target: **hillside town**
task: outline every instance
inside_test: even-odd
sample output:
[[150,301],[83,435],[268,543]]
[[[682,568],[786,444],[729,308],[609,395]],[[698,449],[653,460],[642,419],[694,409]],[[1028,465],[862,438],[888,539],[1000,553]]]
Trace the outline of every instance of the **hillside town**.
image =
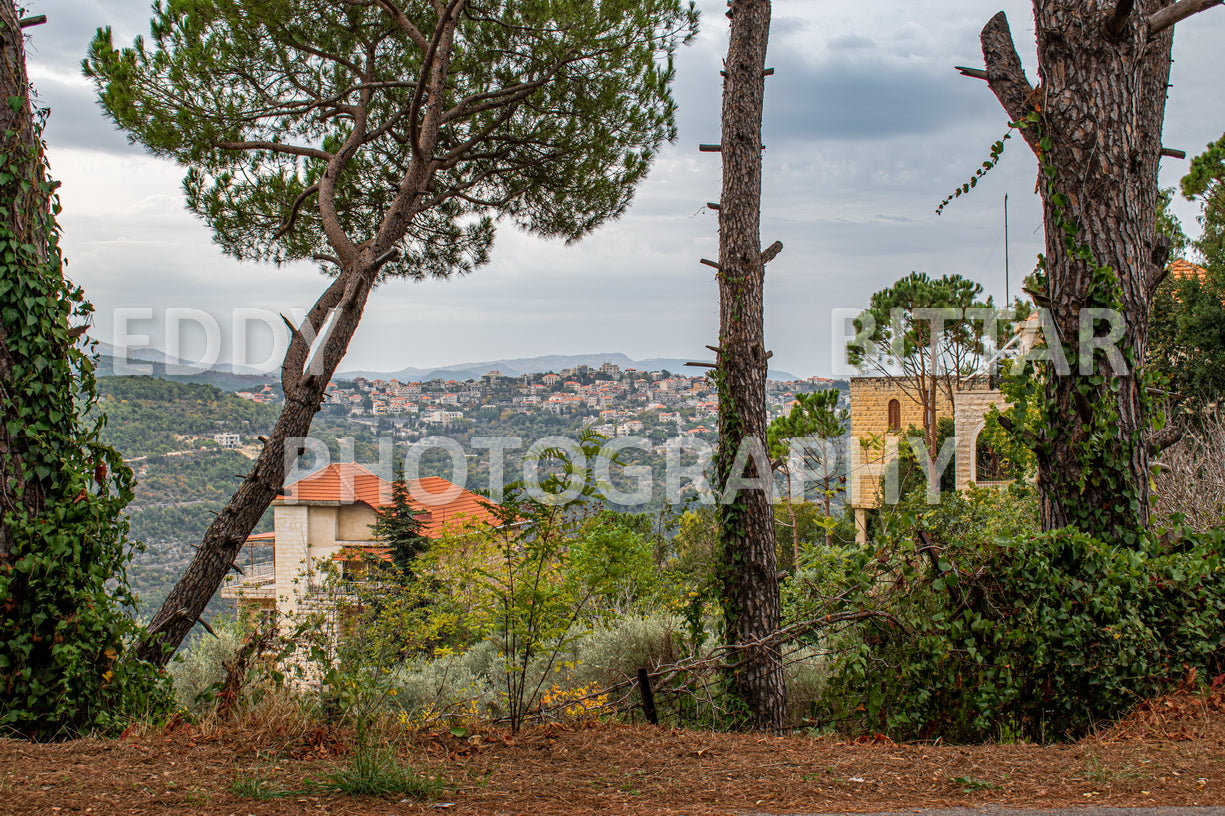
[[[336,379],[327,386],[325,407],[333,415],[347,416],[354,422],[378,426],[377,418],[388,418],[392,427],[406,437],[437,432],[462,421],[522,415],[545,414],[581,418],[584,424],[606,437],[631,436],[662,429],[670,434],[713,435],[718,406],[714,383],[702,373],[688,376],[667,371],[642,371],[606,362],[599,366],[581,365],[556,371],[507,376],[493,369],[478,380],[434,380],[423,382],[403,382],[397,379]],[[797,395],[836,386],[839,381],[818,377],[767,383],[767,407],[770,418],[785,414]],[[270,385],[259,391],[239,391],[236,396],[258,403],[278,405],[280,396]]]

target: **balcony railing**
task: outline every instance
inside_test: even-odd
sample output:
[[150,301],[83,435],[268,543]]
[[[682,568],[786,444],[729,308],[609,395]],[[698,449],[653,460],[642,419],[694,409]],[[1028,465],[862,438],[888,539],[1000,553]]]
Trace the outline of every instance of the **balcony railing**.
[[227,578],[220,587],[221,597],[228,599],[249,598],[275,598],[275,562],[264,562],[257,564],[243,567],[244,574],[235,574]]

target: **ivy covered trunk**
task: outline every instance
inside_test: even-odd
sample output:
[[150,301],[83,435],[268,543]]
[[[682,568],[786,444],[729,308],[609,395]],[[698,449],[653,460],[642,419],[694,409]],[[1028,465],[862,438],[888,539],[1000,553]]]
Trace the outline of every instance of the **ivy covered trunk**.
[[[0,101],[18,99],[18,104],[0,104],[0,154],[5,157],[0,184],[0,206],[5,207],[4,218],[8,240],[31,247],[38,260],[46,261],[47,237],[35,215],[51,211],[49,197],[38,183],[43,180],[41,153],[30,104],[23,36],[12,0],[3,0],[0,4]],[[23,422],[14,378],[22,363],[19,349],[10,348],[9,321],[25,316],[15,299],[17,281],[0,280],[0,308],[5,309],[0,324],[0,419],[0,564],[4,563],[13,548],[12,522],[21,515],[35,515],[41,511],[46,487],[41,479],[31,477],[23,465],[28,453],[8,429],[9,422]],[[16,264],[4,264],[5,275],[20,275],[24,271]]]
[[1012,120],[1022,122],[1022,134],[1039,159],[1045,230],[1045,261],[1030,290],[1038,306],[1050,310],[1042,328],[1053,357],[1031,394],[1039,421],[1031,442],[1037,454],[1043,528],[1050,530],[1069,525],[1119,544],[1134,544],[1149,515],[1149,458],[1145,439],[1150,421],[1143,371],[1150,299],[1164,273],[1167,252],[1157,236],[1155,221],[1162,133],[1173,31],[1159,27],[1166,0],[1048,0],[1035,2],[1040,84],[1033,88],[1024,75],[1003,12],[986,24],[981,37],[990,86]]
[[58,241],[56,185],[47,178],[39,120],[31,106],[21,25],[12,0],[0,0],[0,237],[0,733],[42,740],[113,731],[129,717],[159,715],[168,701],[157,673],[147,664],[121,660],[135,627],[123,609],[136,605],[125,576],[131,553],[123,509],[131,497],[132,476],[117,452],[99,442],[100,424],[89,415],[96,398],[93,362],[76,343],[92,309],[79,289],[65,279]]
[[[780,607],[771,494],[761,487],[772,481],[766,450],[765,386],[767,365],[763,328],[763,285],[765,260],[760,247],[761,131],[764,91],[764,66],[771,12],[770,0],[736,0],[731,5],[731,34],[725,69],[722,115],[723,180],[719,214],[719,258],[720,330],[716,377],[719,393],[719,442],[716,454],[725,636],[729,644],[766,643],[736,651],[730,671],[731,691],[747,710],[749,725],[761,729],[775,729],[784,725],[785,703],[782,666],[777,644],[768,642],[779,629]],[[735,490],[736,485],[756,482],[758,486]]]

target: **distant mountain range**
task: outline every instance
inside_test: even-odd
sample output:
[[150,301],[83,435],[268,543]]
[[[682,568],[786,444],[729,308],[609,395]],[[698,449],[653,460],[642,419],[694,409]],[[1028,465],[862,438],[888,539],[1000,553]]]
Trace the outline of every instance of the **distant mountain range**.
[[96,376],[102,377],[144,374],[171,381],[209,384],[229,391],[248,390],[279,381],[279,372],[263,374],[251,369],[224,364],[218,364],[206,370],[196,370],[193,366],[188,373],[183,373],[187,366],[162,352],[151,348],[129,348],[125,354],[120,354],[120,349],[109,343],[98,341],[95,346],[98,357]]
[[[379,372],[360,370],[337,372],[335,379],[352,379],[356,377],[376,379],[425,382],[432,379],[457,380],[478,379],[491,371],[497,371],[506,376],[518,376],[530,373],[556,371],[586,365],[596,368],[607,362],[617,365],[622,369],[632,368],[642,371],[655,371],[666,370],[674,374],[695,376],[706,369],[685,366],[686,358],[657,358],[634,360],[621,353],[554,355],[463,363],[437,368],[419,368],[409,367],[393,372]],[[768,379],[786,381],[798,379],[794,374],[780,370],[769,370]]]
[[[642,371],[665,371],[694,377],[707,369],[686,366],[687,358],[655,358],[635,360],[621,353],[598,354],[554,355],[464,363],[432,368],[407,367],[397,371],[346,370],[336,373],[335,379],[349,380],[357,378],[426,382],[435,379],[463,381],[480,378],[491,371],[498,371],[507,376],[554,371],[586,365],[596,368],[605,363],[612,363],[624,369],[633,368]],[[148,348],[133,348],[126,352],[126,370],[116,370],[116,363],[121,357],[119,348],[99,340],[96,345],[99,358],[97,376],[145,373],[160,378],[182,382],[207,383],[228,390],[241,390],[279,381],[279,371],[267,373],[229,364],[218,364],[207,370],[185,372],[175,369],[184,365],[159,350]],[[783,381],[798,380],[793,373],[772,369],[768,371],[768,379]],[[147,368],[140,372],[129,370],[138,366]]]

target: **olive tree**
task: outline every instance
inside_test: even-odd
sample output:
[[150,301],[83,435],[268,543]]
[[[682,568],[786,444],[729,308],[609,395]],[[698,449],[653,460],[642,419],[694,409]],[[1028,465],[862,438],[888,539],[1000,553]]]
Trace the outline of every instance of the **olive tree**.
[[109,30],[99,30],[84,64],[106,112],[137,143],[188,168],[184,182],[188,206],[211,227],[220,246],[233,257],[281,263],[313,258],[332,279],[300,324],[293,327],[280,374],[286,404],[251,472],[208,530],[191,564],[151,622],[142,656],[162,663],[192,627],[261,514],[283,486],[287,466],[320,406],[328,382],[348,347],[373,288],[387,278],[446,278],[486,263],[499,219],[541,236],[575,240],[624,211],[660,145],[674,136],[674,104],[670,92],[675,49],[695,33],[696,11],[681,0],[530,1],[490,0],[158,0],[149,37],[116,49]]

